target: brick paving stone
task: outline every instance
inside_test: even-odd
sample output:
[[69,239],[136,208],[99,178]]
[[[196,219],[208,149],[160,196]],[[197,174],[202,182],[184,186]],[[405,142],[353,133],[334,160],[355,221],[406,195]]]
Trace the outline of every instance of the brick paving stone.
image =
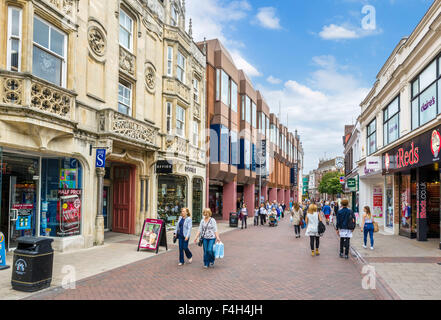
[[289,226],[289,219],[285,218],[276,229],[267,226],[251,227],[245,230],[239,230],[220,235],[225,247],[225,259],[217,260],[214,268],[202,269],[202,249],[193,244],[189,247],[193,254],[193,263],[178,267],[178,252],[176,248],[152,258],[143,260],[78,281],[74,290],[54,289],[30,296],[29,299],[37,300],[86,299],[84,298],[119,300],[136,299],[158,300],[162,299],[175,300],[230,300],[234,299],[253,300],[290,300],[303,299],[370,300],[383,298],[378,290],[363,290],[361,283],[362,275],[355,261],[340,259],[338,255],[338,239],[333,229],[329,228],[321,240],[319,257],[312,257],[309,248],[309,238],[302,236],[301,240],[295,238],[293,228]]

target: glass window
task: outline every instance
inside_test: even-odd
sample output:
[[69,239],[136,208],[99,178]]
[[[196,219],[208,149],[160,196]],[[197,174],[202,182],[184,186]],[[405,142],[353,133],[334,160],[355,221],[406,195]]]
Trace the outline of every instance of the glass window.
[[167,121],[166,126],[167,134],[171,135],[172,133],[172,103],[168,102],[167,101],[166,106]]
[[7,66],[8,70],[18,72],[21,68],[21,40],[22,34],[21,30],[22,22],[22,10],[14,7],[9,7],[8,12],[8,38],[7,61]]
[[437,70],[436,61],[434,61],[420,74],[419,78],[420,86],[420,91],[424,91],[424,89],[428,87],[437,77]]
[[173,47],[168,46],[167,53],[167,75],[169,76],[173,76]]
[[194,101],[197,103],[199,103],[199,82],[198,80],[194,78],[193,81],[194,97]]
[[245,169],[247,170],[251,170],[251,143],[249,140],[245,139],[245,148],[244,159]]
[[252,116],[251,114],[252,120],[252,126],[255,128],[257,128],[256,117],[257,116],[256,111],[256,106],[254,102],[252,100],[251,102],[251,110]]
[[184,137],[185,133],[185,111],[183,107],[177,106],[176,109],[176,132],[178,136]]
[[419,81],[418,79],[416,80],[412,83],[412,97],[414,97],[418,95],[419,93]]
[[229,95],[229,77],[222,69],[222,77],[221,82],[222,80],[221,89],[221,95],[222,101],[225,105],[230,106]]
[[400,100],[398,96],[393,102],[389,104],[389,106],[384,109],[384,126],[383,130],[384,136],[384,144],[386,145],[398,139],[399,137],[399,126]]
[[221,79],[221,71],[222,70],[218,69],[216,71],[216,101],[219,101],[220,99],[220,95]]
[[413,130],[419,127],[419,100],[417,97],[416,99],[412,101],[412,107],[411,105],[412,111],[412,130]]
[[131,52],[132,52],[133,36],[133,21],[124,10],[120,10],[119,21],[120,25],[119,42],[121,46],[122,46]]
[[368,125],[367,134],[367,149],[368,155],[372,154],[372,153],[376,152],[377,145],[376,136],[376,119],[375,119]]
[[199,124],[198,122],[194,120],[193,123],[193,145],[198,146],[199,144]]
[[251,124],[251,99],[247,96],[245,96],[246,107],[245,108],[245,121]]
[[247,96],[243,95],[241,97],[241,120],[243,121],[245,120],[246,106],[245,99],[246,101],[246,97]]
[[231,81],[231,107],[232,111],[237,112],[238,94],[237,90],[237,86],[235,82],[233,81]]
[[220,159],[219,156],[219,152],[220,132],[220,126],[218,125],[212,125],[210,128],[210,144],[209,148],[210,156],[210,162],[213,163],[218,163]]
[[237,138],[237,132],[231,130],[230,135],[231,155],[231,165],[237,166],[240,164],[239,153],[239,146]]
[[192,204],[193,206],[192,211],[192,215],[193,223],[199,223],[202,217],[203,205],[203,191],[204,187],[202,179],[197,178],[193,178],[193,199]]
[[81,231],[82,197],[82,168],[80,163],[77,159],[69,158],[42,158],[41,190],[40,235],[44,236],[59,237],[66,237],[80,235]]
[[60,86],[64,86],[66,74],[65,70],[66,50],[67,36],[54,28],[54,27],[34,16],[33,52],[33,60],[32,73],[36,76]]
[[437,113],[437,103],[436,93],[437,95],[436,88],[436,83],[429,88],[420,95],[419,99],[420,103],[419,102],[420,108],[420,125],[423,125],[433,119],[434,119]]
[[177,78],[183,83],[185,83],[185,77],[186,63],[186,59],[178,50],[177,72]]
[[118,88],[118,110],[119,112],[127,115],[131,115],[132,97],[132,88],[131,84],[123,80],[120,80]]
[[187,207],[187,180],[185,177],[173,175],[158,175],[158,192],[157,196],[158,212],[159,217],[164,220],[167,224],[167,226],[171,226],[176,224],[178,220],[180,215],[181,209]]
[[179,18],[177,10],[174,5],[171,5],[171,20],[170,24],[173,26],[177,26],[178,24]]
[[229,138],[229,131],[227,127],[223,126],[221,126],[220,139],[220,161],[223,163],[229,164],[229,159],[230,155],[229,146],[230,143]]

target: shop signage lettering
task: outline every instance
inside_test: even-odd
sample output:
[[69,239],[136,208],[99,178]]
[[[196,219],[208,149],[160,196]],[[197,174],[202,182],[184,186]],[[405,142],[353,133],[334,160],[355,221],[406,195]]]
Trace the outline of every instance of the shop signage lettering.
[[195,174],[196,174],[196,168],[188,166],[185,167],[185,172],[189,172]]
[[435,97],[431,97],[433,98],[431,99],[422,105],[421,110],[423,112],[427,110],[427,109],[433,105],[435,105],[436,102]]
[[160,173],[165,174],[173,173],[173,163],[166,160],[161,160],[156,163],[156,173]]
[[419,204],[418,208],[417,217],[420,219],[426,219],[427,217],[427,188],[426,183],[419,183],[419,191],[418,189],[419,197]]
[[404,168],[409,166],[410,165],[418,164],[419,162],[419,156],[418,151],[419,153],[419,147],[415,148],[413,141],[411,144],[411,150],[409,151],[405,151],[403,147],[398,150],[397,157],[397,168]]

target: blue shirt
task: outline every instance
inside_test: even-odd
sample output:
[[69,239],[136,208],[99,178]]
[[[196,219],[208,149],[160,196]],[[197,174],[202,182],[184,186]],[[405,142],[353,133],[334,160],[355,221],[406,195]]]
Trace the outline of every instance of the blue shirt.
[[184,228],[184,224],[185,220],[183,219],[181,219],[179,223],[179,228],[178,235],[181,237],[185,238],[183,231]]
[[326,205],[323,207],[323,213],[326,215],[330,215],[331,211],[331,210],[330,206]]

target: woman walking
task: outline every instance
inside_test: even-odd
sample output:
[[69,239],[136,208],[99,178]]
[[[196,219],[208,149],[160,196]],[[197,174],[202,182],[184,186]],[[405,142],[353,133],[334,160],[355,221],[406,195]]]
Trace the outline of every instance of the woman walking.
[[254,217],[254,226],[258,226],[259,224],[259,214],[260,210],[259,208],[255,208]]
[[248,216],[248,212],[246,204],[243,204],[240,214],[241,214],[241,218],[242,222],[241,227],[242,225],[241,229],[243,229],[245,223],[245,229],[247,229],[247,222]]
[[361,230],[364,234],[364,243],[363,248],[367,249],[367,237],[369,233],[371,247],[369,248],[374,251],[374,237],[373,239],[374,231],[374,219],[371,213],[370,206],[365,206],[364,209],[363,218],[362,216]]
[[349,201],[346,199],[344,199],[340,202],[343,208],[338,212],[337,217],[337,233],[340,237],[340,257],[342,258],[349,259],[350,240],[352,237],[352,232],[355,228],[355,216],[353,212],[348,208]]
[[302,212],[298,203],[297,204],[296,202],[291,210],[292,224],[294,227],[296,238],[300,238],[301,234],[300,229],[300,225],[302,217]]
[[190,264],[192,261],[192,254],[188,247],[190,237],[192,228],[192,221],[190,212],[188,208],[182,208],[181,212],[181,216],[179,218],[176,230],[174,235],[179,241],[179,266],[182,266],[184,263],[184,252],[188,260]]
[[199,229],[195,239],[196,244],[200,236],[203,241],[204,259],[204,268],[208,268],[210,266],[214,266],[215,259],[214,250],[214,245],[216,241],[220,242],[219,234],[218,234],[216,221],[212,217],[212,212],[209,208],[203,209],[203,218],[200,223]]
[[[320,255],[319,249],[320,241],[320,236],[318,232],[318,227],[319,221],[322,221],[322,218],[318,211],[318,209],[317,205],[313,204],[311,204],[308,209],[308,213],[307,213],[305,221],[307,224],[307,229],[305,235],[310,237],[311,255],[313,256],[317,255],[316,256]],[[314,248],[314,243],[315,245],[315,251]]]

